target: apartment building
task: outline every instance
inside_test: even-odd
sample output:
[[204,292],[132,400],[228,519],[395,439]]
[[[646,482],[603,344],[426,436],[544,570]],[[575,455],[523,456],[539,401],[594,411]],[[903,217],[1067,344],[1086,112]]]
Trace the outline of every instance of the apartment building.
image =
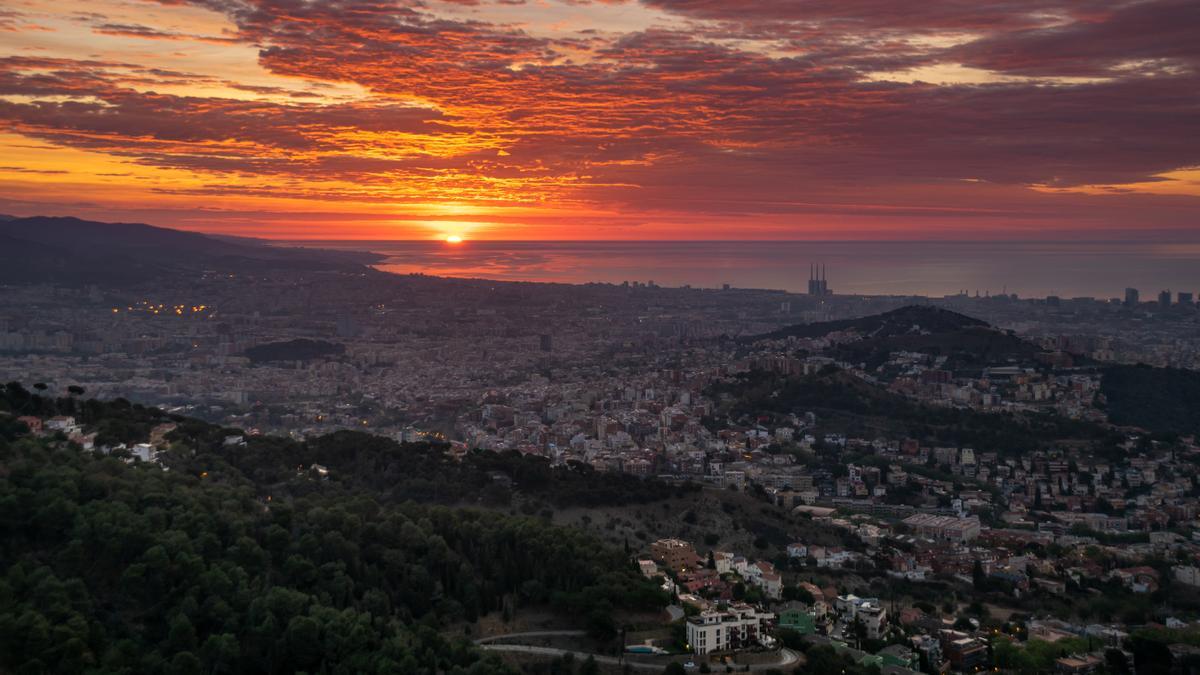
[[687,619],[686,634],[688,645],[695,654],[702,655],[717,652],[738,650],[759,644],[775,615],[744,604],[730,606],[724,611],[707,611]]

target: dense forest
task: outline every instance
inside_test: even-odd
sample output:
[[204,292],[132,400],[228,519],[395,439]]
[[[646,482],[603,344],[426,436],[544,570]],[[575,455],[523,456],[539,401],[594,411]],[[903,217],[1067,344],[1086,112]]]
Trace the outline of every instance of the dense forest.
[[887,362],[895,352],[916,352],[936,357],[943,356],[948,357],[943,367],[956,371],[973,369],[978,370],[988,366],[1032,363],[1041,350],[1036,346],[1014,335],[986,327],[969,327],[948,333],[901,335],[865,339],[838,345],[830,350],[829,355],[843,362],[864,364],[867,370],[874,370]]
[[[547,605],[574,616],[600,638],[615,633],[614,609],[655,610],[668,600],[652,582],[643,579],[623,553],[602,546],[581,531],[551,526],[541,519],[378,499],[353,483],[316,480],[308,475],[268,487],[224,461],[217,472],[194,471],[185,465],[172,469],[83,451],[60,436],[33,438],[13,415],[75,408],[80,416],[100,416],[122,434],[145,428],[166,417],[159,411],[118,403],[47,399],[10,384],[0,403],[0,671],[19,673],[101,672],[124,673],[326,672],[335,673],[506,673],[506,666],[475,651],[461,628],[485,613],[521,605]],[[184,438],[168,452],[191,455]]]
[[262,363],[278,361],[304,361],[343,354],[345,350],[344,345],[320,340],[298,339],[268,343],[255,346],[245,350],[245,354],[253,363]]
[[1048,414],[1013,415],[928,406],[871,385],[842,370],[830,367],[819,373],[802,377],[790,377],[764,372],[747,373],[736,380],[716,385],[708,392],[722,401],[720,412],[738,421],[761,415],[778,416],[816,412],[826,422],[839,422],[849,430],[872,437],[871,431],[914,438],[931,445],[953,445],[1017,455],[1043,448],[1047,442],[1067,439],[1093,442],[1100,449],[1116,446],[1121,437],[1099,425]]
[[908,305],[888,312],[856,318],[792,325],[761,335],[750,338],[750,340],[775,339],[790,337],[811,338],[824,336],[834,332],[853,331],[875,338],[892,337],[917,333],[936,334],[954,333],[972,327],[988,327],[987,322],[949,310],[926,305]]
[[320,464],[329,469],[329,481],[345,488],[369,490],[381,500],[398,502],[411,500],[424,503],[507,505],[516,495],[526,504],[540,503],[558,508],[647,503],[698,490],[694,484],[674,485],[621,473],[601,473],[582,463],[553,467],[547,458],[515,452],[472,451],[459,460],[446,454],[447,445],[433,442],[403,443],[369,433],[344,431],[300,441],[276,436],[245,436],[245,444],[226,445],[224,439],[242,432],[117,399],[109,402],[72,396],[53,398],[11,382],[0,393],[0,411],[41,416],[70,415],[98,432],[96,446],[144,441],[156,424],[173,423],[177,428],[167,436],[178,446],[162,460],[171,468],[196,474],[206,471],[215,476],[278,490],[288,485],[296,488],[297,468]]
[[1122,365],[1107,368],[1102,376],[1101,392],[1105,398],[1110,420],[1115,424],[1140,427],[1157,433],[1200,434],[1200,372],[1170,368],[1157,368],[1145,365]]
[[874,370],[883,364],[896,352],[914,352],[947,357],[945,367],[952,370],[981,369],[987,365],[1032,364],[1042,349],[1008,332],[996,329],[981,320],[940,308],[913,305],[877,315],[858,318],[791,326],[748,340],[822,337],[834,332],[853,331],[862,335],[863,339],[836,344],[828,349],[827,355],[848,363],[863,364],[867,370]]
[[444,444],[424,442],[400,443],[388,438],[360,432],[342,431],[301,442],[272,437],[247,438],[248,447],[224,446],[219,437],[225,432],[210,425],[188,421],[180,426],[174,437],[184,439],[188,446],[206,449],[195,456],[180,456],[174,461],[193,470],[223,471],[226,465],[253,477],[260,484],[275,484],[292,481],[297,466],[307,467],[316,462],[328,468],[331,481],[375,492],[381,499],[449,504],[480,503],[492,506],[506,506],[519,494],[524,504],[542,503],[552,507],[595,506],[652,502],[699,488],[694,485],[670,485],[654,479],[640,479],[630,474],[597,472],[589,465],[574,462],[566,466],[552,466],[547,458],[514,452],[471,451],[459,459],[448,455]]

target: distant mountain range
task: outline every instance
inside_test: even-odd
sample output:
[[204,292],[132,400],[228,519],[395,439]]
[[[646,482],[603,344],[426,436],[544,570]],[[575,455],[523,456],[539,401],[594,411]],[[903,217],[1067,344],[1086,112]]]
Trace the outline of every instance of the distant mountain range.
[[364,265],[378,259],[370,254],[275,247],[259,240],[222,238],[141,224],[94,222],[71,217],[28,217],[0,216],[0,284],[38,283],[122,285],[146,282],[177,274],[194,274],[204,270],[237,272],[283,269],[332,270],[351,272],[366,271]]

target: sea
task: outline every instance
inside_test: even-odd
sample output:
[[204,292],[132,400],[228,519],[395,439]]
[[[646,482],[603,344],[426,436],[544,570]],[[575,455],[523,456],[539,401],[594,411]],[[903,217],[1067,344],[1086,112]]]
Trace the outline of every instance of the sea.
[[1014,293],[1021,297],[1123,297],[1126,287],[1139,289],[1143,300],[1152,300],[1163,290],[1191,292],[1200,298],[1200,243],[1109,241],[1098,242],[858,241],[468,241],[455,244],[438,241],[308,241],[289,243],[312,247],[373,252],[385,258],[375,266],[388,272],[513,281],[584,283],[653,282],[661,286],[758,288],[805,292],[813,266],[823,270],[829,288],[837,294],[942,296],[961,293],[976,294]]

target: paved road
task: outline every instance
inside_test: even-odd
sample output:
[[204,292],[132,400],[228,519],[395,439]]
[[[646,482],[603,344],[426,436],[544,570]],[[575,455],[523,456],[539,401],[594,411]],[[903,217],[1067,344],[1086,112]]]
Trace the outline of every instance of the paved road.
[[586,635],[586,631],[582,630],[549,630],[545,631],[535,631],[501,634],[484,637],[475,640],[475,644],[484,644],[504,639],[513,639],[562,636],[581,636]]
[[657,672],[661,672],[666,664],[664,663],[656,664],[636,662],[631,660],[619,661],[616,657],[600,655],[593,655],[588,653],[554,648],[504,644],[481,644],[481,648],[488,651],[523,653],[557,657],[568,653],[573,654],[577,660],[585,660],[591,655],[599,663],[613,665],[627,664],[636,669]]
[[[570,653],[577,659],[586,660],[590,655],[599,663],[610,665],[628,665],[638,670],[661,672],[668,663],[667,659],[657,663],[649,663],[626,659],[622,661],[615,657],[584,652],[554,648],[523,645],[481,643],[480,648],[489,651],[533,654],[547,656],[560,656]],[[752,665],[748,668],[752,672],[762,671],[776,668],[783,669],[798,664],[801,658],[795,651],[786,648],[781,650],[782,659],[777,662]],[[522,635],[536,635],[540,633],[499,635],[488,639],[494,639],[504,637],[516,637]],[[561,635],[574,632],[548,631],[539,634]],[[743,672],[740,667],[737,672]]]

